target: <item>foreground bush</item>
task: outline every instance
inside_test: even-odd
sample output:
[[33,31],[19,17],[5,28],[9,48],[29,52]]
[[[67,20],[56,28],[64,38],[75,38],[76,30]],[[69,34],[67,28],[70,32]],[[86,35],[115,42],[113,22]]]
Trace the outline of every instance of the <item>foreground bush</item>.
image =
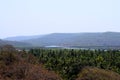
[[19,62],[21,63],[13,64],[15,65],[6,66],[4,70],[4,71],[1,72],[0,77],[1,75],[1,80],[61,80],[61,79],[58,75],[51,71],[49,71],[42,67],[42,65],[35,65],[23,62]]
[[120,75],[114,72],[110,71],[97,68],[89,67],[87,67],[83,69],[79,74],[77,79],[75,80],[120,80]]
[[51,71],[48,70],[43,67],[42,64],[38,64],[38,62],[36,61],[38,61],[35,57],[30,54],[27,54],[29,53],[23,51],[19,52],[15,50],[13,51],[12,52],[10,47],[10,51],[8,47],[7,50],[5,47],[4,50],[0,50],[0,80],[62,80],[55,72]]

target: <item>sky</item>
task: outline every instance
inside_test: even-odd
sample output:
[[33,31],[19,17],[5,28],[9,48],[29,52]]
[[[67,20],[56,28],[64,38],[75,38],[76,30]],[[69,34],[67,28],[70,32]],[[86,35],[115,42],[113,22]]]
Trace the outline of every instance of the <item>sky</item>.
[[90,32],[102,32],[111,31],[120,32],[120,4],[120,0],[0,0],[0,38],[3,38],[12,36],[31,35],[47,34],[52,33],[71,33]]

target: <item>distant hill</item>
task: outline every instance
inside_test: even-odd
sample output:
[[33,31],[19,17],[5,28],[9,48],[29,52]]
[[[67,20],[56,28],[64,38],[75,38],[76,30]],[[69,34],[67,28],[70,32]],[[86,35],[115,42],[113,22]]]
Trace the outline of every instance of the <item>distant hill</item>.
[[30,43],[36,46],[53,46],[51,45],[60,46],[120,46],[120,33],[114,32],[106,32],[104,33],[55,33],[43,36],[39,38],[27,40],[23,41],[29,43]]
[[38,46],[36,47],[43,46],[57,46],[72,47],[93,47],[91,46],[100,47],[98,46],[103,47],[120,47],[120,33],[118,32],[105,32],[103,33],[56,33],[45,35],[30,36],[26,36],[10,37],[5,39],[5,40],[18,41],[19,41],[31,44],[34,46]]
[[36,35],[34,36],[21,36],[9,37],[5,38],[4,40],[17,41],[27,40],[32,39],[39,38],[45,35]]
[[26,47],[33,46],[29,43],[21,42],[13,41],[1,40],[0,38],[0,46],[7,45],[13,45],[15,47]]

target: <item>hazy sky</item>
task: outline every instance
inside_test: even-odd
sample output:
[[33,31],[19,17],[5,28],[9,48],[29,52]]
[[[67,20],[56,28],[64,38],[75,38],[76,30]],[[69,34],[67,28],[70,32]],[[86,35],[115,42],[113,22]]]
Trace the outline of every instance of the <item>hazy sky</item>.
[[0,38],[11,36],[26,35],[46,34],[49,33],[62,32],[73,32],[71,33],[78,32],[96,32],[115,31],[120,32],[120,0],[0,0]]

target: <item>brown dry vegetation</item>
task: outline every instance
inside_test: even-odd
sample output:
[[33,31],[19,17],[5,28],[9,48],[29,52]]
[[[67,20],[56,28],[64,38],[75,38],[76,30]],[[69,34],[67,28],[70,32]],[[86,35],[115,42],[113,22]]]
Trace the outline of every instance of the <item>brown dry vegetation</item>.
[[83,69],[78,76],[79,77],[75,80],[120,80],[120,75],[114,72],[107,70],[105,70],[97,68],[89,67],[87,67]]
[[23,62],[21,63],[15,64],[10,66],[4,67],[6,68],[2,71],[1,72],[1,80],[62,80],[58,77],[59,76],[54,73],[55,72],[49,71],[45,69],[40,65],[35,65],[29,64],[24,62],[23,64]]
[[15,51],[15,50],[11,52],[12,51],[6,50],[4,50],[0,52],[0,80],[61,80],[61,79],[55,72],[51,71],[49,71],[42,66],[42,64],[37,64],[37,60],[34,56],[30,55],[26,54],[28,53],[23,52],[19,52]]

